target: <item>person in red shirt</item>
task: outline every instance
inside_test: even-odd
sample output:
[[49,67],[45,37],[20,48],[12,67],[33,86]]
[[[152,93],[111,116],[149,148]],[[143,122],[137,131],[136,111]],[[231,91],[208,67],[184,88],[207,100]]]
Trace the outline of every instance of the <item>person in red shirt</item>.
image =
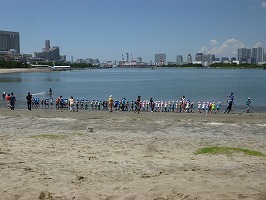
[[6,99],[7,107],[10,108],[10,94],[7,94]]

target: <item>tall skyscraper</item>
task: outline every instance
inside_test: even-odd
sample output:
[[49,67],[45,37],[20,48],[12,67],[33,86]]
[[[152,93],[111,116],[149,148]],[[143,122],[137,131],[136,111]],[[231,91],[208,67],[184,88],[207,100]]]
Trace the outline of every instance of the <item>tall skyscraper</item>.
[[176,60],[176,65],[183,65],[183,59],[182,55],[177,55]]
[[50,48],[50,40],[45,40],[45,51],[48,52]]
[[[58,46],[54,46],[49,48],[48,47],[50,46],[50,42],[51,41],[47,40],[45,42],[45,48],[43,48],[43,52],[35,52],[34,55],[35,58],[44,59],[52,61],[59,61],[61,60],[60,51]],[[48,48],[48,51],[47,49]]]
[[161,65],[165,64],[166,60],[166,54],[155,54],[155,63],[159,64],[157,65]]
[[20,54],[20,41],[19,32],[3,31],[0,30],[0,51],[11,51],[9,50],[13,49],[17,52],[16,53]]
[[192,58],[191,54],[188,54],[187,59],[187,63],[192,63]]
[[244,63],[257,64],[264,61],[264,48],[260,47],[256,47],[252,48],[239,48],[238,50],[238,54],[237,59],[238,59],[240,63]]
[[203,61],[203,55],[205,54],[201,53],[197,53],[195,57],[195,61]]

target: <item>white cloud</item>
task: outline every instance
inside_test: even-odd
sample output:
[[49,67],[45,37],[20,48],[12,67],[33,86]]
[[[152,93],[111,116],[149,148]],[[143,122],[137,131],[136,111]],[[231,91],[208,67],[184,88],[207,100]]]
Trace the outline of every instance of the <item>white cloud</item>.
[[266,2],[261,2],[261,7],[265,9],[266,9]]
[[218,42],[216,40],[211,40],[210,43],[212,45],[211,49],[208,49],[205,45],[200,51],[200,53],[208,54],[212,54],[216,55],[219,54],[223,55],[227,55],[229,56],[233,54],[235,55],[237,51],[238,48],[242,48],[244,47],[244,43],[236,39],[232,38],[230,39],[229,39],[224,42],[223,42],[221,46],[214,46],[215,42],[216,41],[216,45]]
[[216,40],[210,40],[210,44],[213,46],[214,46],[219,42]]
[[208,48],[205,46],[201,48],[199,52],[199,53],[208,54]]
[[262,47],[262,46],[261,42],[258,42],[254,47],[254,48],[261,47]]

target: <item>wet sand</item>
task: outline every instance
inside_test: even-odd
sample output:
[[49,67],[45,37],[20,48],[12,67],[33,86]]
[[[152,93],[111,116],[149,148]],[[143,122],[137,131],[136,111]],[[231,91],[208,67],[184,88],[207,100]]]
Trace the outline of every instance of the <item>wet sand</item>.
[[54,200],[87,199],[96,199],[105,200],[109,199],[140,200],[148,199],[157,200],[171,199],[178,200],[185,200],[206,199],[210,200],[249,199],[259,200],[266,199],[266,157],[247,156],[243,154],[225,155],[196,155],[195,151],[201,147],[216,146],[238,147],[256,150],[266,154],[266,114],[260,113],[244,114],[213,114],[157,113],[143,112],[139,114],[129,112],[87,111],[76,112],[47,110],[8,110],[0,108],[0,200],[16,199],[25,200],[38,199],[40,195]]

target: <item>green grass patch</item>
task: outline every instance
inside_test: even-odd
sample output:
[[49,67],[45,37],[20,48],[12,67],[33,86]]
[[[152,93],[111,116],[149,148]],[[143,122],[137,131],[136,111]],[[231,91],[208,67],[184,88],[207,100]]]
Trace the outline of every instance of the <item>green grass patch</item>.
[[41,135],[37,135],[31,136],[31,138],[44,139],[64,139],[68,137],[64,135],[54,134],[39,134]]
[[256,151],[243,148],[225,147],[221,147],[216,146],[212,147],[206,147],[198,149],[195,153],[196,154],[203,154],[220,155],[226,155],[231,156],[235,153],[244,153],[246,155],[252,156],[265,157],[265,155],[263,153]]

